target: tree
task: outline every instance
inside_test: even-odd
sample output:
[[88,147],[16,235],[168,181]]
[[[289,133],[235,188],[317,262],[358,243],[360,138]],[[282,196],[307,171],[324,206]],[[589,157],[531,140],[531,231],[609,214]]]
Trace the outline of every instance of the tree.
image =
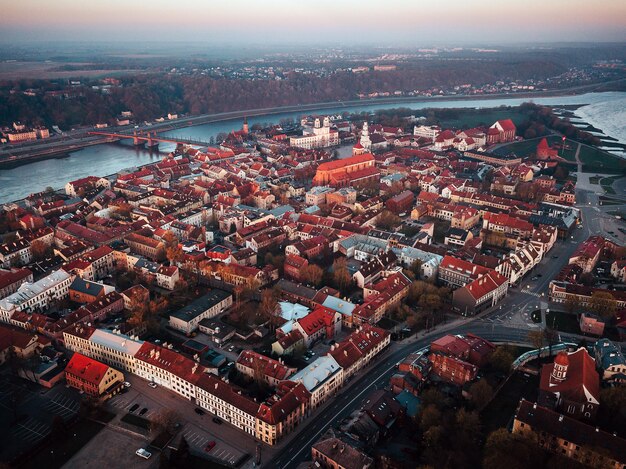
[[537,446],[530,435],[512,434],[506,428],[501,428],[488,435],[485,445],[483,464],[483,469],[499,469],[503,468],[512,469],[531,469],[543,466],[542,462],[543,458],[541,452],[537,450]]
[[261,300],[259,305],[259,309],[262,315],[270,324],[270,330],[274,331],[279,314],[278,300],[281,293],[275,288],[262,290],[261,296]]
[[376,226],[381,229],[389,231],[394,229],[399,226],[402,222],[399,216],[395,215],[395,214],[388,210],[384,210],[378,217],[376,221]]
[[333,280],[335,285],[340,291],[345,292],[352,280],[352,278],[347,267],[347,262],[344,257],[340,257],[333,262],[332,270],[333,272]]
[[426,433],[430,428],[435,426],[441,423],[441,413],[439,409],[433,404],[432,404],[425,407],[421,414],[420,419],[420,428],[423,433]]
[[589,308],[594,312],[600,316],[606,319],[612,318],[615,314],[617,307],[617,302],[614,298],[612,294],[606,291],[594,291],[589,301]]
[[579,311],[582,307],[582,305],[580,301],[577,296],[572,295],[568,295],[565,300],[564,304],[565,308],[568,313],[573,313]]
[[527,335],[529,340],[533,346],[537,349],[539,349],[543,347],[545,343],[545,335],[543,330],[530,330]]
[[468,411],[462,407],[456,414],[456,425],[458,429],[470,436],[474,438],[480,434],[481,427],[479,415],[477,411]]
[[152,417],[150,423],[150,431],[156,434],[163,432],[174,433],[176,425],[180,419],[180,414],[175,410],[167,407],[163,407],[156,412]]
[[167,230],[164,234],[162,238],[164,245],[165,251],[165,255],[172,266],[181,262],[184,258],[184,253],[181,246],[179,245],[179,241],[175,234],[171,230]]
[[480,379],[480,380],[472,384],[469,389],[469,392],[471,396],[471,401],[475,406],[476,408],[480,410],[488,404],[492,398],[494,393],[493,389],[485,379]]
[[322,268],[315,264],[309,264],[301,270],[301,276],[305,283],[310,284],[317,287],[321,284],[323,278],[324,272]]
[[40,261],[44,259],[49,256],[52,252],[51,246],[40,240],[34,240],[30,245],[32,256],[35,261]]
[[491,366],[495,369],[504,373],[509,373],[514,359],[513,353],[511,351],[510,347],[506,346],[498,346],[489,359]]

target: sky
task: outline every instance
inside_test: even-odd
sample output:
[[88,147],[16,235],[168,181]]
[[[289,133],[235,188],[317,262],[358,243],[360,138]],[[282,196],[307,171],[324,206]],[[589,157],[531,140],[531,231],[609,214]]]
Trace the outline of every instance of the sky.
[[522,1],[464,0],[190,0],[16,0],[3,2],[0,17],[0,40],[5,42],[66,40],[89,41],[163,41],[265,44],[286,42],[298,44],[315,43],[375,43],[381,45],[425,45],[441,43],[493,44],[542,42],[626,42],[626,0],[526,0]]

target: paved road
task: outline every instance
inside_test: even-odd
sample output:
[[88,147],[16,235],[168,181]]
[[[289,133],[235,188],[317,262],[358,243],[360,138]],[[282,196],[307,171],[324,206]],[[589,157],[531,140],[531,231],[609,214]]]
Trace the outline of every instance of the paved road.
[[[577,206],[581,211],[583,228],[573,230],[568,239],[558,241],[553,248],[537,267],[494,308],[474,318],[441,327],[427,335],[421,334],[417,340],[401,344],[395,342],[383,356],[351,382],[345,385],[341,393],[327,403],[318,414],[311,417],[298,433],[282,442],[280,446],[283,450],[263,467],[291,468],[310,458],[310,446],[331,426],[336,425],[355,410],[359,408],[366,397],[372,390],[386,386],[397,362],[410,353],[426,347],[435,339],[448,333],[463,334],[471,332],[492,341],[528,344],[528,332],[540,326],[534,324],[530,318],[530,312],[548,301],[548,287],[550,282],[568,261],[571,255],[582,241],[595,234],[605,234],[597,220],[599,212],[598,201],[598,194],[585,188],[577,190]],[[561,340],[576,340],[576,338],[561,334]],[[536,281],[528,280],[538,274],[542,274]]]
[[495,328],[491,325],[484,324],[476,320],[471,323],[459,326],[454,325],[450,329],[444,328],[406,344],[400,345],[390,350],[371,367],[367,369],[350,383],[343,393],[328,402],[320,413],[310,418],[300,431],[295,438],[291,439],[277,457],[263,465],[263,467],[288,468],[296,467],[300,462],[310,459],[310,447],[329,427],[336,426],[346,417],[361,406],[367,396],[371,391],[385,387],[394,371],[396,363],[408,354],[424,348],[437,338],[451,332],[464,334],[471,332],[490,340],[498,342],[527,343],[527,329],[501,327]]

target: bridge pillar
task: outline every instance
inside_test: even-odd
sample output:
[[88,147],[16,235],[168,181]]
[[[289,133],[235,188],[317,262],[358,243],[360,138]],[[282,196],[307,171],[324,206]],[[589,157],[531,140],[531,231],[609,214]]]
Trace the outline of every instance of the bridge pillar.
[[154,141],[153,138],[156,137],[156,133],[155,131],[153,136],[149,131],[148,133],[148,147],[150,150],[154,149],[158,149],[159,145],[159,143],[158,141]]

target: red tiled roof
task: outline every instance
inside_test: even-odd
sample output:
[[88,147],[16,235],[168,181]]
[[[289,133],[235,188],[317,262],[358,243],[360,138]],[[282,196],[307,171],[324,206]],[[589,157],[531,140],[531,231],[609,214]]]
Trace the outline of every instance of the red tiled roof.
[[[540,388],[543,392],[558,393],[565,398],[569,400],[575,400],[579,402],[587,402],[591,397],[599,403],[599,376],[595,369],[595,362],[585,349],[581,348],[575,352],[569,353],[566,358],[558,354],[553,363],[542,366]],[[552,374],[555,364],[567,365],[566,379],[560,381],[552,380]]]
[[331,326],[334,320],[335,312],[329,308],[319,305],[314,310],[303,318],[299,319],[298,322],[307,335],[311,335],[325,327]]
[[65,373],[76,376],[94,385],[98,386],[109,368],[109,366],[105,364],[75,352],[65,369]]
[[373,154],[365,153],[367,154],[357,155],[347,158],[323,163],[318,166],[318,170],[326,171],[331,170],[343,168],[347,166],[358,164],[375,160]]

